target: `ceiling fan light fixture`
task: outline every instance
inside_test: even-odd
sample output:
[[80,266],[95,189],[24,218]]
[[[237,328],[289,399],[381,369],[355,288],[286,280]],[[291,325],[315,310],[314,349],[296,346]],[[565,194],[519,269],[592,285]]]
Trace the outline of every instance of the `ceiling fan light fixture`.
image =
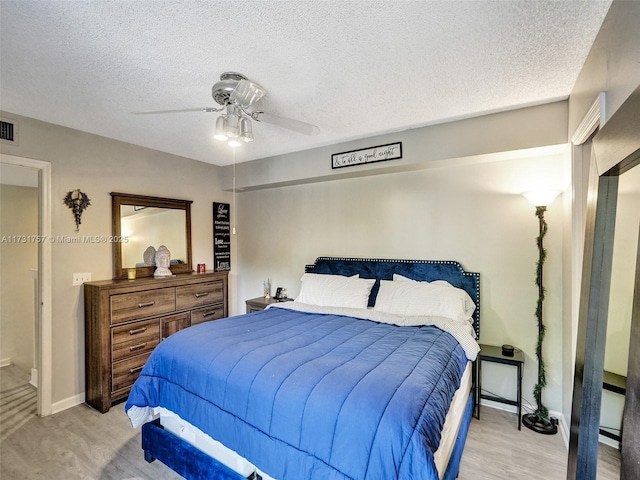
[[251,122],[249,118],[244,115],[240,120],[239,124],[240,132],[240,140],[241,140],[247,143],[253,141],[254,139]]
[[232,139],[228,141],[227,145],[233,148],[236,148],[242,145],[243,144],[239,141],[235,139]]
[[227,135],[224,133],[225,127],[224,122],[225,124],[225,120],[224,116],[221,116],[217,118],[216,122],[216,126],[214,135],[214,139],[218,140],[219,141],[227,141],[228,139]]
[[241,114],[238,113],[237,108],[233,105],[228,105],[228,112],[225,116],[224,127],[224,134],[229,138],[237,138],[239,134],[239,129],[238,125]]
[[263,87],[256,83],[248,80],[245,78],[238,81],[237,85],[232,92],[230,96],[230,101],[238,104],[246,108],[246,107],[250,106],[265,96],[267,92]]

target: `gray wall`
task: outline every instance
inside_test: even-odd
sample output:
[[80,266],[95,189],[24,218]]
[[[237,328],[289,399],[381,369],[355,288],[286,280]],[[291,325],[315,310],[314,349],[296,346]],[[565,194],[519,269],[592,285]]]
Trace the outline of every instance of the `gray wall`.
[[[129,144],[0,111],[3,117],[16,120],[19,130],[19,144],[14,146],[2,143],[2,154],[50,162],[52,166],[52,236],[107,236],[111,234],[111,197],[108,193],[113,191],[192,200],[193,261],[211,266],[213,261],[212,220],[212,201],[228,202],[232,197],[219,189],[219,167]],[[53,243],[52,250],[53,393],[54,412],[57,403],[79,401],[84,393],[84,305],[82,288],[71,284],[73,273],[91,272],[93,280],[107,279],[113,276],[111,244]],[[75,224],[71,210],[62,203],[66,193],[79,188],[89,196],[92,204],[84,211],[79,233],[75,233]]]
[[[532,389],[537,375],[535,356],[536,320],[534,315],[537,295],[534,279],[537,250],[535,246],[538,224],[533,209],[519,193],[539,187],[570,191],[569,151],[566,146],[567,102],[554,103],[400,132],[312,150],[244,163],[236,166],[237,204],[237,256],[233,311],[244,311],[244,300],[261,295],[262,281],[270,277],[273,287],[284,286],[291,297],[297,295],[304,265],[323,255],[367,257],[458,260],[467,269],[481,273],[482,301],[481,341],[492,345],[513,344],[525,350],[524,398],[533,403]],[[563,224],[569,221],[570,202],[559,199],[549,212],[548,265],[544,278],[548,291],[545,314],[549,334],[544,348],[548,358],[548,388],[544,395],[549,407],[559,412],[562,407],[562,308]],[[403,159],[361,166],[331,170],[330,154],[402,141]],[[515,371],[489,365],[484,371],[484,387],[500,395],[515,399]],[[223,187],[231,188],[233,168],[224,166]]]

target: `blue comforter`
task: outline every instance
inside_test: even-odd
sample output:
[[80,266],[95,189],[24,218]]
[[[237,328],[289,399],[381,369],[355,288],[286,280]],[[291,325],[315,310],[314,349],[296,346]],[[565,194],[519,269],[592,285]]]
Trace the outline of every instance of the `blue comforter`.
[[458,385],[467,362],[463,349],[451,335],[433,326],[402,327],[339,315],[305,313],[276,307],[260,312],[199,324],[172,335],[155,349],[133,387],[125,408],[162,406],[174,412],[249,460],[266,473],[279,480],[412,479],[437,479],[438,475],[433,459],[449,404]]

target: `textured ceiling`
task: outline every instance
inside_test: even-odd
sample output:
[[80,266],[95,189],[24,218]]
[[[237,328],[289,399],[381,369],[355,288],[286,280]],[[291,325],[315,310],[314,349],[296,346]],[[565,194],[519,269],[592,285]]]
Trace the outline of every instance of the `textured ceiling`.
[[264,110],[320,126],[320,135],[310,137],[262,123],[254,125],[255,141],[238,149],[236,161],[246,161],[456,119],[567,98],[611,3],[607,1],[487,1],[192,1],[61,1],[0,1],[1,35],[0,108],[5,111],[219,165],[231,163],[231,149],[211,139],[216,113],[190,113],[138,116],[130,112],[215,106],[210,89],[223,71],[239,71],[268,89]]

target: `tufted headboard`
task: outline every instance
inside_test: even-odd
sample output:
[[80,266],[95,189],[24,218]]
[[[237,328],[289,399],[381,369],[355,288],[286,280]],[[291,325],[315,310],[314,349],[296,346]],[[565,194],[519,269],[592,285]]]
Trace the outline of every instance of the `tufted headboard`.
[[369,300],[369,307],[374,306],[381,279],[392,280],[395,273],[417,281],[425,281],[444,280],[456,287],[464,289],[472,298],[476,306],[473,316],[473,325],[478,339],[480,334],[480,273],[465,272],[461,265],[455,261],[421,260],[377,259],[327,257],[318,257],[313,264],[305,266],[305,273],[329,274],[349,276],[359,274],[361,278],[376,279]]

